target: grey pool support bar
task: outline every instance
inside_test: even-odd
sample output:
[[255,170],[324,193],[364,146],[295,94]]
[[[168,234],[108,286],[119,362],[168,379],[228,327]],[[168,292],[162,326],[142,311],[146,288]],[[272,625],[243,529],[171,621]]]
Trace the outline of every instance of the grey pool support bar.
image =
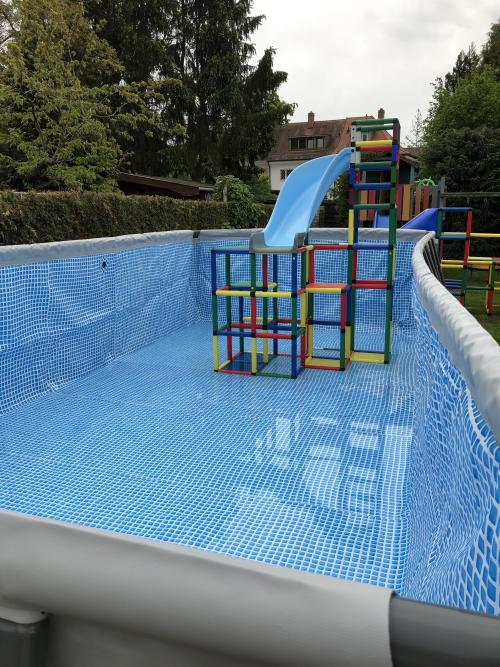
[[[114,630],[104,661],[60,663],[116,667],[150,664],[125,658],[116,648],[117,637],[124,641],[137,635],[158,641],[158,653],[173,660],[189,655],[189,665],[258,665],[346,667],[350,666],[439,667],[497,666],[500,653],[500,619],[401,599],[386,589],[334,579],[146,540],[5,512],[0,517],[0,533],[7,538],[0,560],[2,598],[21,610],[22,604],[49,608],[56,619],[78,619],[71,632],[83,634],[82,640],[92,643],[96,625]],[[0,624],[0,664],[24,667],[44,667],[49,624],[43,620],[38,624]],[[65,638],[56,650],[65,653]],[[202,655],[193,660],[193,648]]]
[[[0,511],[0,666],[12,667],[163,667],[168,664],[198,667],[252,667],[270,665],[289,667],[497,667],[500,663],[500,618],[401,599],[392,590],[184,547],[7,511]],[[495,387],[495,362],[500,363],[500,352],[482,329],[435,278],[424,259],[426,244],[434,243],[432,234],[410,231],[398,233],[398,240],[415,242],[413,273],[430,288],[420,296],[434,325],[433,309],[445,313],[449,326],[438,333],[470,387],[479,408],[495,434],[500,437],[500,387]],[[170,232],[118,238],[0,248],[0,267],[50,259],[102,254],[163,243],[188,243],[217,238],[248,238],[248,231],[221,230],[216,232]],[[345,238],[345,230],[314,230],[314,237],[321,240]],[[385,240],[387,230],[362,230],[360,239]],[[481,370],[476,376],[470,373],[471,365]]]

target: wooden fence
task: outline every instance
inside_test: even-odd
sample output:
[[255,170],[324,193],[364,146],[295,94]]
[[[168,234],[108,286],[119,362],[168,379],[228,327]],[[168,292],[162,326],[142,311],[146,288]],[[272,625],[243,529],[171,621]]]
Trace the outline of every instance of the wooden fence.
[[[402,223],[406,222],[427,208],[436,208],[444,204],[443,199],[445,195],[444,190],[445,182],[443,177],[438,185],[432,186],[422,186],[414,184],[398,185],[396,199],[398,214],[398,221]],[[370,191],[361,193],[360,203],[367,204],[376,203],[379,192]],[[360,219],[364,222],[373,222],[375,213],[374,211],[362,211]]]

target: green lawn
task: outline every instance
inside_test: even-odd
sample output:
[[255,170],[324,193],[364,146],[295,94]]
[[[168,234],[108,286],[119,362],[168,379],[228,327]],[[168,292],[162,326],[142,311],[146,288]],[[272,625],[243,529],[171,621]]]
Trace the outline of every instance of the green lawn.
[[[489,316],[486,314],[485,303],[485,292],[479,291],[468,291],[466,297],[466,307],[486,330],[494,337],[496,341],[500,344],[500,292],[496,292],[495,297],[495,306],[493,314]],[[474,271],[468,276],[468,284],[482,285],[486,284],[486,272]],[[445,278],[461,278],[461,270],[445,270]]]

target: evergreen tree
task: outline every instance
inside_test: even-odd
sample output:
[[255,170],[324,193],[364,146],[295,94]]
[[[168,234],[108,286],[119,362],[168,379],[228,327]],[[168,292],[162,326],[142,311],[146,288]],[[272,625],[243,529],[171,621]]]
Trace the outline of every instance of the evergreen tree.
[[2,181],[16,188],[67,189],[105,189],[111,187],[110,177],[117,169],[121,156],[118,144],[108,131],[102,119],[110,114],[111,108],[101,91],[82,84],[81,79],[91,80],[102,73],[106,74],[120,68],[116,58],[108,44],[97,38],[84,18],[81,5],[63,0],[39,0],[35,3],[24,0],[14,0],[12,7],[18,27],[0,55],[0,173]]
[[282,83],[286,81],[286,73],[273,70],[274,49],[267,49],[256,67],[249,72],[240,91],[240,95],[227,127],[222,134],[220,142],[220,161],[223,168],[244,178],[255,173],[255,161],[270,152],[274,144],[276,126],[282,125],[293,112],[294,106],[279,99],[278,90]]
[[[466,52],[462,50],[459,54],[452,70],[445,75],[443,85],[448,92],[453,92],[456,88],[460,79],[467,78],[471,76],[478,68],[480,61],[480,57],[475,48],[475,45],[472,43]],[[438,84],[440,84],[442,80],[438,79]]]
[[15,19],[13,9],[10,2],[4,0],[0,0],[0,48],[2,48],[12,36],[15,30]]
[[277,96],[277,89],[286,78],[286,74],[272,70],[273,50],[268,50],[254,70],[250,65],[250,59],[256,51],[249,38],[263,21],[263,16],[251,16],[252,0],[180,0],[174,20],[176,36],[173,46],[175,72],[189,91],[191,101],[186,114],[187,133],[186,154],[189,171],[193,177],[212,179],[223,170],[233,171],[239,175],[252,168],[256,157],[268,151],[272,140],[272,133],[276,125],[282,123],[293,108],[281,102]]
[[488,35],[488,39],[482,50],[482,61],[483,63],[492,67],[496,73],[498,79],[500,77],[500,20],[493,24]]
[[120,84],[100,85],[102,81],[120,77],[122,69],[113,49],[93,31],[84,15],[82,3],[77,0],[14,0],[11,7],[12,35],[0,53],[0,178],[4,184],[20,189],[109,189],[115,187],[114,176],[124,160],[124,153],[120,145],[131,141],[131,133],[140,129],[146,133],[159,122],[156,114],[152,114],[144,101],[160,103],[166,96],[154,86],[141,85],[129,86]]
[[96,32],[114,48],[123,67],[122,76],[128,82],[139,82],[148,80],[154,76],[160,74],[168,76],[172,75],[171,59],[168,47],[168,40],[172,30],[172,21],[177,0],[148,0],[142,3],[135,0],[84,0],[85,13]]
[[[255,68],[249,63],[255,52],[250,38],[263,20],[263,16],[251,16],[253,0],[151,0],[147,3],[138,3],[134,0],[85,0],[86,12],[95,28],[116,50],[125,66],[124,78],[128,81],[139,81],[151,76],[160,81],[165,77],[173,77],[181,82],[183,88],[176,88],[177,98],[161,109],[166,123],[185,127],[185,138],[179,133],[166,144],[161,135],[148,141],[140,134],[136,137],[134,165],[146,170],[212,180],[218,174],[230,171],[245,177],[255,172],[254,160],[270,150],[276,125],[283,123],[294,107],[281,101],[277,89],[286,79],[286,73],[273,71],[273,49],[267,50]],[[162,147],[167,148],[166,159]]]

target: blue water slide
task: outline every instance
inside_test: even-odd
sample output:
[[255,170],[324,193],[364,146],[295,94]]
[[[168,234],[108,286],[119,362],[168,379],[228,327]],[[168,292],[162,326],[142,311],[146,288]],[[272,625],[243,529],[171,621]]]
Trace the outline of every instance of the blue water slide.
[[423,211],[400,228],[403,229],[408,229],[428,231],[437,231],[438,219],[438,208],[430,208]]
[[337,154],[317,158],[306,162],[295,168],[285,181],[279,195],[269,222],[263,231],[254,233],[250,239],[250,249],[254,252],[289,252],[303,243],[317,211],[329,189],[336,179],[349,169],[352,148],[345,148]]
[[382,229],[387,229],[389,228],[390,220],[389,216],[381,214],[378,210],[375,212],[373,228],[377,228]]

